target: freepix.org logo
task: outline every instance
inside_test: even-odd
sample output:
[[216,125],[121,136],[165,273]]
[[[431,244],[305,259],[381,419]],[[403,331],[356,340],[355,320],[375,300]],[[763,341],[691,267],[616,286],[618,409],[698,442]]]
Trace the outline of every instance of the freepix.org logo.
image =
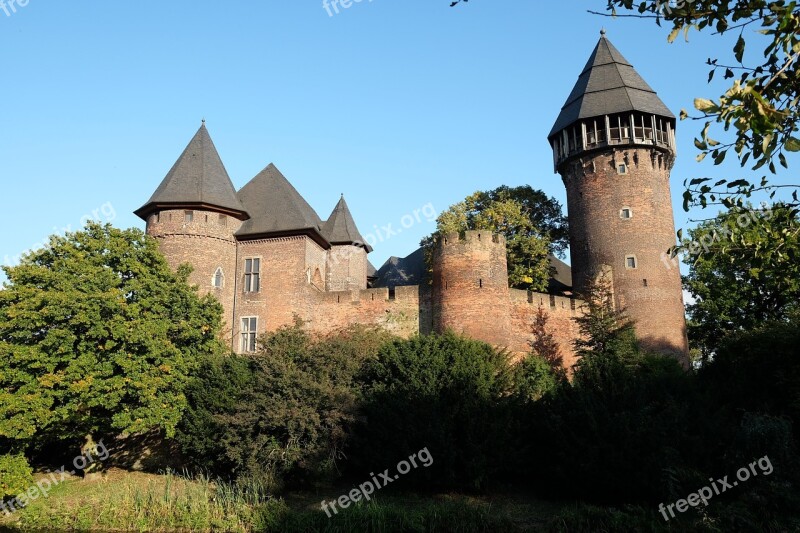
[[17,13],[18,8],[23,8],[29,5],[30,0],[0,0],[0,11],[4,12],[7,17],[11,17],[12,15]]

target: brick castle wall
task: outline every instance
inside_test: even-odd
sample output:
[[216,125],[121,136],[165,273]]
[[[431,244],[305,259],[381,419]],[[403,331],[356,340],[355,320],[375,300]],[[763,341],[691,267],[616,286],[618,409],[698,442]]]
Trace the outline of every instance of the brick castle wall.
[[327,253],[327,278],[326,287],[328,291],[363,290],[367,288],[367,254],[363,247],[351,245],[334,245]]
[[576,299],[515,289],[510,289],[510,303],[511,333],[509,350],[517,354],[524,354],[530,352],[530,344],[534,339],[532,333],[532,326],[540,306],[548,316],[546,328],[547,332],[552,334],[558,344],[564,367],[568,369],[577,361],[574,351],[573,344],[574,340],[579,337],[579,330],[574,318],[583,313],[582,301]]

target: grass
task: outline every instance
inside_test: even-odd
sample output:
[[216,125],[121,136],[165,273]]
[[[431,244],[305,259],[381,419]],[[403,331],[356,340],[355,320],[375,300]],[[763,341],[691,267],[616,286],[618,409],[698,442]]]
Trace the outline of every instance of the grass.
[[89,482],[74,477],[54,488],[47,499],[38,499],[10,517],[0,517],[0,531],[219,531],[242,532],[269,531],[348,532],[353,531],[376,532],[448,532],[525,531],[541,528],[559,507],[518,496],[481,498],[459,495],[413,495],[383,494],[369,502],[361,502],[329,518],[319,507],[323,499],[332,500],[345,490],[332,489],[329,494],[288,494],[285,500],[271,498],[265,485],[252,482],[240,485],[213,482],[203,477],[189,478],[171,473],[155,475],[113,469],[102,478]]
[[100,479],[88,482],[75,477],[54,488],[47,499],[39,499],[10,517],[0,516],[0,532],[35,531],[166,531],[291,532],[451,532],[455,533],[545,531],[554,532],[725,531],[700,517],[666,523],[655,509],[631,506],[618,509],[576,504],[546,502],[519,494],[479,497],[460,495],[379,494],[370,502],[360,502],[329,518],[319,507],[323,499],[330,501],[350,488],[330,489],[327,494],[289,494],[283,499],[271,498],[267,484],[252,482],[236,485],[213,482],[203,476],[191,478],[170,473],[162,475],[145,474],[113,469]]

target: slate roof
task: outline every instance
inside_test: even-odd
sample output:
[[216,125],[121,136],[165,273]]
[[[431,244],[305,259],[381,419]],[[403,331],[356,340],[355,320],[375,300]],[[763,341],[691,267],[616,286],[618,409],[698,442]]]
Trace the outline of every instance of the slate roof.
[[419,248],[408,256],[404,258],[395,257],[395,256],[389,258],[376,273],[377,280],[372,284],[376,287],[387,287],[392,288],[398,286],[419,285],[423,283],[426,273],[426,269],[424,257],[424,252],[422,248]]
[[598,43],[561,111],[550,133],[548,138],[581,119],[596,117],[624,112],[636,111],[671,118],[675,117],[653,90],[605,36],[605,32],[601,32],[601,37]]
[[548,294],[558,294],[567,293],[572,291],[572,274],[570,266],[553,255],[549,255],[551,272],[551,276],[548,282]]
[[247,213],[240,200],[204,123],[197,132],[147,203],[134,213],[143,218],[159,207],[200,205],[219,208],[241,219],[247,219]]
[[251,217],[242,226],[236,234],[237,237],[258,237],[272,235],[307,234],[327,248],[328,243],[321,233],[322,221],[314,210],[275,166],[271,163],[238,192],[238,197]]
[[362,246],[370,253],[373,247],[369,246],[358,230],[351,213],[347,205],[343,194],[327,221],[322,224],[321,231],[322,235],[332,244],[354,244]]

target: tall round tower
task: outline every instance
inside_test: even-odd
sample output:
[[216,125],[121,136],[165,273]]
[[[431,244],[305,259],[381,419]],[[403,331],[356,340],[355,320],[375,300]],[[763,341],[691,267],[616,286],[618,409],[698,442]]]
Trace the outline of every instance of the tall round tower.
[[601,32],[601,38],[561,111],[549,136],[554,156],[555,171],[561,175],[567,191],[573,281],[576,292],[583,293],[597,274],[611,270],[615,303],[636,322],[637,335],[644,347],[685,360],[688,348],[680,272],[663,255],[676,242],[669,181],[675,154],[675,117],[650,87]]
[[206,128],[203,124],[148,202],[134,213],[146,221],[146,234],[158,239],[160,250],[173,268],[185,263],[194,267],[189,282],[198,286],[202,294],[213,293],[223,305],[226,337],[232,335],[234,301],[237,272],[237,243],[234,235],[248,215],[242,205]]
[[497,346],[507,346],[510,338],[509,290],[505,238],[500,235],[494,235],[489,231],[467,231],[461,234],[453,234],[441,237],[436,245],[433,258],[433,311],[434,329],[440,333],[449,329],[472,338],[484,341]]

